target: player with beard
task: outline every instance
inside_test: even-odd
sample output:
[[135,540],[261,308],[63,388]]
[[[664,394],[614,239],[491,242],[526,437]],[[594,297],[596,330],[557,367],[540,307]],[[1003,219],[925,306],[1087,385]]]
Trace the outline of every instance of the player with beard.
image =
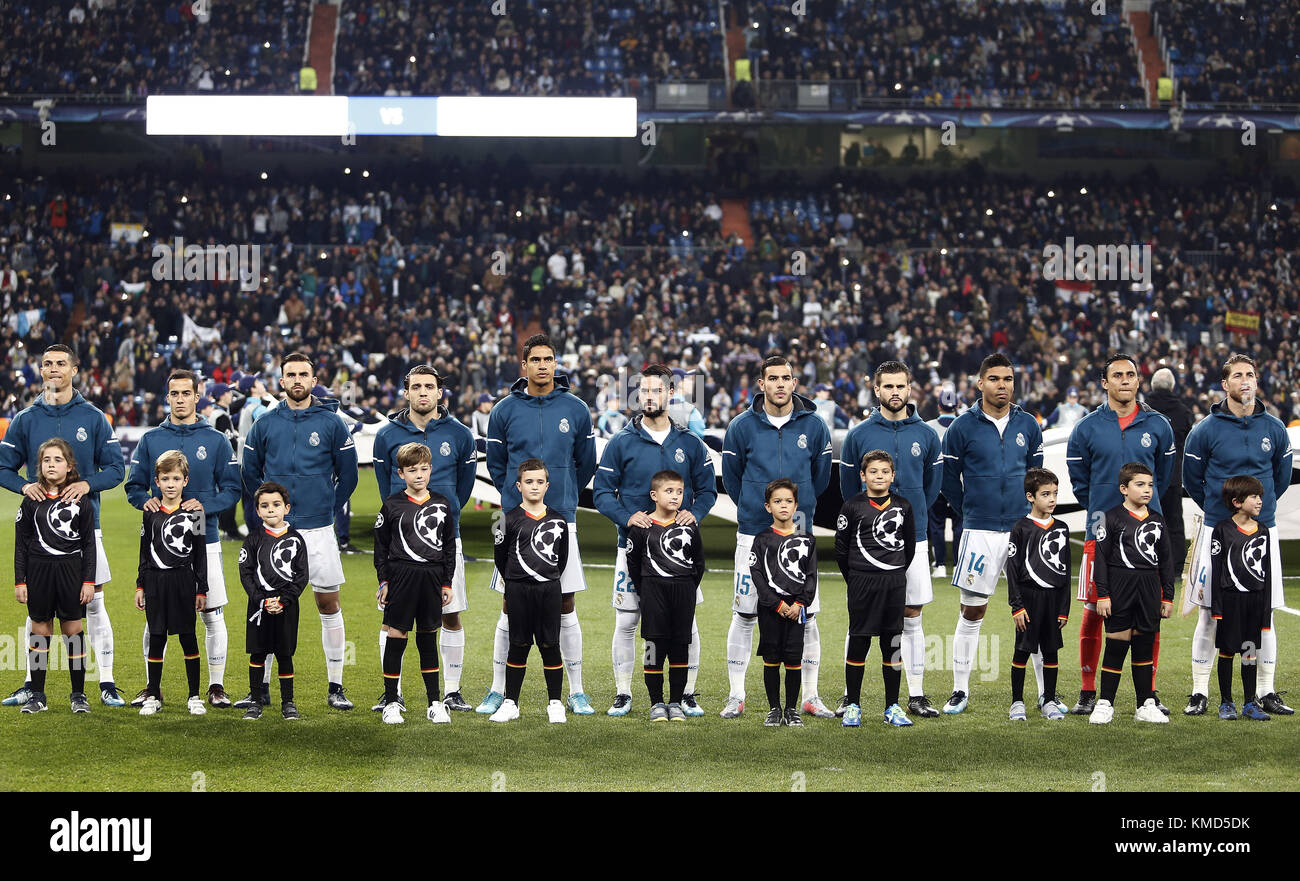
[[[1223,365],[1221,384],[1226,397],[1211,407],[1210,415],[1195,425],[1186,439],[1182,486],[1205,514],[1193,545],[1189,576],[1184,585],[1182,615],[1197,609],[1199,615],[1193,638],[1193,690],[1185,714],[1203,715],[1208,704],[1208,686],[1216,645],[1216,625],[1212,616],[1211,541],[1214,525],[1234,515],[1221,497],[1225,480],[1237,475],[1255,477],[1263,486],[1261,510],[1255,519],[1269,530],[1272,593],[1269,604],[1272,609],[1283,607],[1280,542],[1275,524],[1277,501],[1289,485],[1293,464],[1289,435],[1282,421],[1266,412],[1263,402],[1256,398],[1258,383],[1254,360],[1243,354],[1232,354]],[[1277,637],[1270,614],[1258,652],[1257,691],[1261,708],[1268,714],[1291,715],[1294,711],[1283,703],[1274,685],[1277,656]]]
[[[86,607],[86,629],[99,669],[101,700],[107,706],[119,707],[127,704],[113,681],[113,633],[102,591],[111,576],[104,551],[100,521],[100,493],[120,484],[126,471],[120,445],[104,413],[89,402],[72,386],[79,367],[76,354],[68,347],[57,343],[43,351],[40,369],[45,391],[31,405],[16,415],[0,443],[0,485],[31,500],[44,501],[45,495],[39,481],[40,446],[57,435],[67,441],[84,476],[64,486],[60,498],[69,503],[88,498],[94,514],[96,551],[95,593]],[[22,686],[2,702],[4,706],[23,706],[31,696],[30,676]],[[30,644],[31,618],[25,622],[24,645]],[[27,481],[20,472],[25,464]]]
[[1011,401],[1015,375],[1009,358],[999,353],[988,356],[981,362],[978,383],[982,398],[953,422],[943,438],[944,470],[942,492],[954,510],[961,510],[964,526],[951,585],[961,590],[960,613],[955,634],[953,656],[954,690],[942,711],[948,714],[962,713],[967,707],[970,673],[983,619],[1007,559],[1011,529],[1031,508],[1022,488],[1027,468],[1043,466],[1042,433],[1036,419]]
[[[444,381],[435,368],[418,364],[405,376],[403,386],[408,407],[390,416],[390,421],[376,435],[374,445],[374,470],[382,499],[401,491],[405,484],[396,465],[396,453],[406,443],[420,443],[431,451],[431,472],[427,485],[430,491],[451,501],[449,515],[455,537],[455,563],[451,583],[453,598],[441,611],[439,651],[444,670],[445,697],[442,701],[448,710],[469,711],[473,709],[461,696],[460,686],[465,650],[465,635],[460,615],[467,607],[464,558],[459,523],[460,512],[469,499],[474,486],[477,463],[477,453],[471,430],[460,422],[442,404]],[[388,629],[381,626],[379,640],[381,661],[385,654]],[[387,701],[387,689],[372,710],[382,711]],[[394,685],[401,700],[400,677]]]
[[[1172,479],[1176,450],[1172,427],[1164,416],[1136,400],[1141,377],[1135,356],[1124,352],[1109,356],[1102,369],[1102,386],[1108,396],[1106,402],[1074,424],[1069,435],[1066,458],[1070,480],[1077,502],[1088,512],[1083,555],[1079,574],[1077,599],[1085,603],[1079,639],[1082,682],[1079,700],[1070,713],[1090,716],[1096,701],[1096,669],[1101,656],[1103,619],[1096,612],[1096,589],[1092,577],[1096,546],[1095,531],[1104,519],[1104,513],[1119,504],[1121,499],[1115,476],[1125,463],[1138,462],[1153,470],[1156,492],[1149,504],[1152,510],[1163,516],[1161,499]],[[1158,666],[1160,639],[1155,633],[1152,670],[1153,680]],[[1042,654],[1034,651],[1032,658],[1041,683]],[[1166,716],[1169,712],[1161,703],[1156,692],[1156,704]]]
[[[508,515],[521,504],[518,483],[511,478],[525,460],[536,458],[545,462],[549,477],[546,504],[568,522],[568,547],[561,577],[562,605],[558,643],[570,684],[569,710],[580,716],[595,713],[582,686],[582,635],[576,612],[575,594],[586,588],[577,541],[576,514],[579,494],[596,472],[595,431],[587,404],[569,391],[568,377],[556,375],[555,345],[545,334],[536,334],[524,342],[522,368],[526,374],[511,385],[510,394],[495,405],[490,415],[487,443],[487,463],[491,478],[501,495],[502,511]],[[475,712],[495,715],[505,697],[508,659],[511,651],[510,620],[504,608],[498,622],[493,654],[494,673],[492,687]],[[504,573],[494,569],[491,589],[505,593]]]
[[[732,420],[726,431],[722,461],[724,488],[737,507],[738,524],[732,620],[727,639],[729,698],[720,715],[724,718],[737,718],[744,712],[746,675],[753,644],[753,632],[758,610],[758,595],[750,573],[757,558],[751,551],[756,536],[770,528],[773,520],[766,508],[766,489],[771,482],[785,477],[796,484],[799,506],[794,519],[796,529],[810,534],[818,498],[830,481],[833,452],[829,430],[810,399],[793,393],[797,383],[789,361],[781,356],[771,356],[761,363],[757,393],[750,408]],[[820,592],[807,609],[803,634],[804,649],[800,673],[805,704],[818,716],[834,716],[816,694],[820,649],[819,627],[814,615],[820,610]]]
[[[205,643],[209,672],[208,703],[217,708],[232,706],[223,686],[228,640],[224,611],[228,599],[221,554],[219,514],[236,506],[241,496],[241,478],[234,452],[224,434],[197,415],[197,376],[189,370],[173,370],[168,379],[166,395],[171,411],[162,424],[144,433],[133,453],[130,472],[125,484],[127,499],[134,507],[152,515],[161,509],[161,490],[154,476],[155,462],[166,451],[180,451],[185,457],[188,481],[181,510],[202,514],[205,525],[206,563],[206,605],[201,614],[206,633]],[[132,702],[132,706],[143,706],[148,696],[147,685]],[[150,633],[145,629],[143,651],[147,663],[150,653]]]
[[[842,497],[846,503],[865,490],[859,465],[867,451],[882,450],[890,454],[895,478],[890,491],[906,499],[914,515],[915,551],[906,570],[906,601],[900,643],[893,651],[900,652],[909,690],[907,713],[932,718],[940,715],[925,696],[923,683],[925,651],[921,609],[934,598],[929,559],[928,520],[918,513],[929,511],[939,495],[943,474],[942,450],[938,433],[918,416],[916,406],[909,403],[912,377],[909,368],[900,361],[885,361],[876,368],[872,384],[879,406],[865,421],[850,429],[841,446],[840,483]],[[849,703],[847,692],[835,714],[841,716]],[[846,656],[851,635],[846,637]]]
[[[318,381],[311,361],[305,354],[293,352],[281,361],[281,384],[287,395],[282,405],[273,408],[255,422],[244,443],[242,473],[245,498],[245,519],[252,535],[260,526],[254,499],[256,491],[265,481],[284,485],[292,497],[293,525],[306,544],[309,577],[321,622],[321,636],[326,662],[328,683],[327,705],[340,710],[353,709],[342,688],[345,634],[339,594],[344,578],[340,552],[333,526],[333,513],[352,495],[358,481],[357,456],[353,438],[338,412],[338,401],[321,401],[310,393]],[[269,682],[271,668],[268,662],[263,676]],[[266,689],[261,689],[263,702],[270,703]]]
[[[625,716],[632,706],[631,689],[635,652],[636,628],[641,619],[640,598],[626,561],[630,528],[651,528],[654,506],[650,498],[652,478],[661,470],[671,470],[683,477],[684,497],[674,519],[677,525],[688,526],[702,522],[717,500],[716,480],[708,450],[696,435],[670,419],[667,408],[673,388],[671,371],[663,365],[651,364],[642,371],[637,394],[641,410],[604,448],[592,489],[596,508],[617,525],[619,542],[615,566],[612,603],[616,613],[612,653],[617,696],[607,715]],[[681,710],[690,717],[703,715],[694,694],[699,662],[699,630],[693,619],[690,633],[687,676]],[[697,603],[703,600],[702,592],[697,591]]]

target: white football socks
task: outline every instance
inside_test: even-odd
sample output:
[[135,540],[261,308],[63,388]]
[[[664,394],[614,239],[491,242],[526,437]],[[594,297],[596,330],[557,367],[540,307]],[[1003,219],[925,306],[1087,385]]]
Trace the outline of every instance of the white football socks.
[[688,646],[688,667],[684,693],[688,695],[694,695],[698,676],[700,655],[700,637],[697,622],[693,616],[692,623],[691,641]]
[[753,633],[757,617],[745,617],[734,611],[727,639],[727,651],[729,690],[729,697],[744,700],[746,695],[745,680],[748,665],[753,649]]
[[[31,653],[27,651],[27,647],[31,645],[31,630],[32,620],[27,616],[24,625],[22,651],[25,659],[26,669],[26,675],[25,684],[31,683],[31,672],[30,661]],[[147,642],[147,630],[145,638]]]
[[1200,606],[1192,641],[1192,689],[1194,694],[1209,696],[1209,683],[1214,665],[1216,654],[1215,638],[1217,626],[1209,609]]
[[332,613],[320,613],[321,627],[321,639],[325,657],[328,683],[341,685],[343,669],[345,645],[345,636],[344,621],[341,609]]
[[491,691],[503,695],[505,690],[506,667],[509,650],[509,624],[508,617],[504,611],[500,614],[495,631],[493,649],[493,675]]
[[227,628],[224,616],[224,607],[218,607],[201,613],[206,632],[205,644],[209,669],[209,685],[222,685],[227,660],[228,638]]
[[95,654],[100,684],[113,682],[114,648],[114,636],[102,592],[96,592],[93,599],[86,607],[86,628],[88,637]]
[[909,696],[915,698],[924,695],[923,683],[925,663],[924,640],[921,615],[913,617],[904,617],[900,643],[901,654],[907,682]]
[[954,637],[953,668],[954,683],[953,690],[964,692],[969,696],[969,682],[973,660],[977,648],[982,620],[971,621],[959,613],[958,621]]
[[559,643],[562,657],[568,676],[570,695],[583,693],[582,670],[582,636],[576,611],[561,615],[561,622]]
[[1258,663],[1256,697],[1260,698],[1274,692],[1274,682],[1277,654],[1277,641],[1276,632],[1273,628],[1273,616],[1270,612],[1269,629],[1263,630],[1261,644],[1257,654]]
[[808,617],[805,626],[803,653],[801,668],[802,698],[806,701],[818,696],[818,684],[821,650],[819,628],[816,617]]
[[440,658],[443,671],[444,693],[459,692],[465,652],[465,633],[463,627],[458,630],[450,630],[445,627],[441,628],[440,649]]
[[1038,698],[1041,702],[1044,696],[1043,673],[1043,660],[1041,650],[1031,653],[1031,658],[1037,686],[1037,692]]
[[639,611],[616,610],[616,616],[612,644],[612,661],[617,694],[632,695],[631,687],[635,666],[636,628],[641,616]]

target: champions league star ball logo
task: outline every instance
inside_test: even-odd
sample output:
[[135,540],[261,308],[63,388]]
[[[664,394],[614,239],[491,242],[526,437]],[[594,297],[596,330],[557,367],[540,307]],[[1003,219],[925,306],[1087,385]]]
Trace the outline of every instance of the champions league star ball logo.
[[666,555],[681,566],[686,567],[690,566],[693,562],[687,553],[692,544],[691,531],[689,527],[679,525],[665,531],[661,537],[661,545]]
[[905,541],[902,534],[904,519],[904,512],[899,508],[891,508],[876,518],[872,530],[874,539],[883,547],[889,550],[898,550],[904,547]]
[[1140,554],[1151,564],[1155,564],[1159,562],[1155,552],[1161,536],[1161,524],[1153,522],[1142,523],[1138,529],[1135,538],[1135,544]]
[[841,514],[837,517],[836,526],[837,531],[844,531],[848,525],[847,515]]
[[49,509],[47,517],[49,526],[55,534],[67,540],[72,540],[78,537],[75,526],[80,510],[79,502],[67,502],[59,501]]
[[555,549],[558,542],[566,531],[566,525],[560,520],[550,520],[534,532],[531,543],[533,550],[548,563],[553,565],[558,563],[558,555]]
[[806,580],[805,563],[810,551],[810,539],[804,536],[793,536],[783,541],[778,551],[778,563],[787,576],[793,581],[802,584]]
[[377,529],[382,527],[384,522],[384,517],[382,511],[378,515],[375,524],[375,528]]
[[757,562],[757,557],[755,553],[751,551],[748,556],[747,564],[751,569],[756,566]]
[[1065,563],[1065,554],[1068,544],[1068,532],[1064,529],[1052,529],[1039,545],[1041,560],[1054,572],[1059,575],[1067,573],[1067,567]]
[[292,581],[294,564],[299,551],[300,544],[296,538],[285,538],[276,542],[271,551],[270,557],[273,570],[286,581]]
[[195,454],[197,459],[201,461],[206,459],[208,454],[206,446],[199,446]]
[[1215,538],[1212,542],[1210,551],[1212,556],[1217,556],[1221,553],[1222,547],[1221,543]]
[[1265,581],[1264,563],[1267,556],[1267,535],[1257,535],[1242,546],[1241,555],[1243,563],[1257,581]]
[[193,533],[190,514],[178,512],[168,517],[162,528],[162,538],[164,546],[178,557],[186,557],[191,553],[192,547],[191,537]]
[[447,516],[447,506],[439,503],[424,506],[416,515],[414,521],[414,528],[417,536],[429,547],[436,551],[442,551],[441,530]]

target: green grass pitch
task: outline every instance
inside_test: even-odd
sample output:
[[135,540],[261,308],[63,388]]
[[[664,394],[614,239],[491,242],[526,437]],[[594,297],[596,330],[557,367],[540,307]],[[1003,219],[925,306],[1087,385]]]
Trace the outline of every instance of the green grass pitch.
[[[638,665],[632,715],[618,720],[603,715],[614,695],[610,655],[613,620],[609,567],[587,569],[588,590],[577,599],[584,640],[584,680],[598,715],[547,724],[539,655],[532,653],[518,722],[501,727],[476,714],[454,714],[450,726],[432,726],[418,710],[422,689],[409,648],[405,689],[413,708],[403,726],[385,726],[369,707],[382,688],[377,645],[379,623],[370,555],[344,556],[347,579],[342,595],[349,645],[344,683],[358,708],[348,714],[327,709],[318,623],[309,600],[303,608],[295,684],[303,721],[286,724],[274,708],[257,723],[242,722],[236,710],[212,710],[201,718],[184,713],[184,670],[173,639],[164,676],[165,709],[152,719],[99,704],[90,673],[91,714],[75,718],[68,709],[66,670],[49,673],[50,711],[31,718],[7,707],[0,715],[0,789],[7,790],[603,790],[1112,790],[1294,790],[1300,787],[1300,768],[1293,759],[1300,718],[1277,718],[1266,723],[1183,717],[1181,711],[1190,683],[1191,618],[1166,622],[1157,684],[1175,715],[1168,727],[1133,723],[1133,691],[1127,672],[1120,686],[1115,723],[1102,729],[1077,716],[1052,724],[1034,714],[1022,725],[1007,722],[1012,631],[1002,586],[986,618],[968,712],[893,730],[881,721],[881,686],[874,645],[865,677],[863,728],[842,730],[837,720],[809,720],[805,730],[763,729],[761,662],[750,664],[747,714],[735,721],[716,716],[727,694],[725,642],[730,615],[731,577],[725,572],[707,574],[698,619],[704,645],[698,686],[705,717],[651,727]],[[128,505],[120,488],[105,495],[102,519],[113,578],[106,591],[116,638],[116,681],[131,696],[146,680],[140,649],[144,617],[132,604],[140,514]],[[468,565],[467,652],[462,690],[471,704],[480,700],[490,682],[491,639],[500,604],[487,587],[490,571],[489,511],[464,511],[465,552],[481,559]],[[929,659],[925,688],[937,705],[951,692],[950,649],[957,611],[955,590],[937,581],[935,601],[923,613]],[[835,705],[843,685],[842,651],[847,618],[840,577],[823,580],[821,693],[828,704]],[[226,543],[223,555],[228,588],[230,645],[225,685],[234,697],[245,693],[247,678],[236,544]],[[23,606],[0,600],[0,693],[21,684]],[[579,516],[585,564],[612,564],[615,532],[603,517],[585,512]],[[1300,674],[1300,618],[1279,611],[1279,688]],[[354,502],[354,542],[366,547],[379,500],[372,475],[365,470]],[[1060,694],[1072,703],[1079,687],[1076,603],[1062,654]],[[712,569],[730,569],[735,527],[710,520],[704,532]],[[0,515],[12,521],[19,497],[0,495]],[[14,532],[4,528],[0,553],[10,559]],[[833,569],[832,546],[823,539],[821,569]],[[1289,579],[1289,606],[1298,606],[1296,582]],[[1299,569],[1289,547],[1288,575]]]

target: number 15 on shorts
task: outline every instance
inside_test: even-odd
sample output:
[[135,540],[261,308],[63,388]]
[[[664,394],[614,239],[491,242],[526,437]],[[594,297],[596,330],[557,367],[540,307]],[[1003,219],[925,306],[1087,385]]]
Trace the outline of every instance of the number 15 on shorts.
[[734,576],[735,588],[735,594],[738,596],[748,596],[751,592],[752,586],[751,577],[749,573],[742,574],[738,573]]

